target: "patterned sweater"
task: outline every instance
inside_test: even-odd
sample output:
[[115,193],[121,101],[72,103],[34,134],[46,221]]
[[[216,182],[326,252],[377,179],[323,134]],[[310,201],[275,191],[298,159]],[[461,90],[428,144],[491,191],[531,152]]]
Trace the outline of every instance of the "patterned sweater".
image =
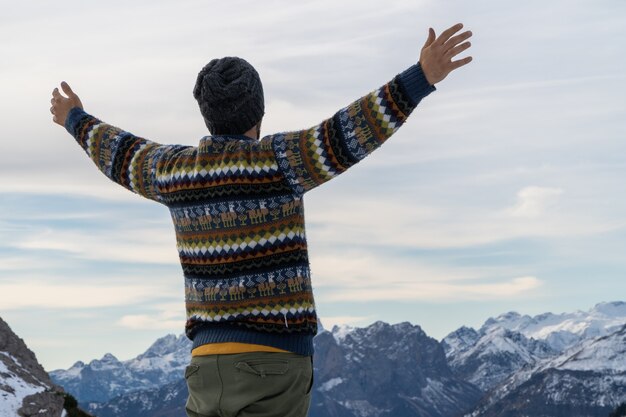
[[303,194],[342,173],[376,149],[400,127],[423,97],[435,90],[427,81],[418,62],[388,83],[340,110],[330,118],[309,129],[266,136],[258,141],[242,135],[208,136],[201,139],[198,146],[162,145],[139,137],[107,124],[77,108],[70,110],[65,126],[97,166],[108,178],[138,194],[169,207],[176,234],[177,247],[185,281],[186,334],[193,342],[193,348],[212,343],[234,342],[264,345],[304,355],[314,354],[312,340],[317,331],[317,318],[308,261],[303,204]]

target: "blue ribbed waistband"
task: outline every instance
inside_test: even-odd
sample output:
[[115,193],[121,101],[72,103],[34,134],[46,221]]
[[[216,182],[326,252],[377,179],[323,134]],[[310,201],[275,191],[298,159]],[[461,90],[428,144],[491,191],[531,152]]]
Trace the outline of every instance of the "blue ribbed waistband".
[[194,334],[193,341],[192,350],[205,344],[230,342],[247,343],[269,346],[284,350],[306,356],[314,355],[313,339],[314,335],[309,333],[274,333],[257,331],[245,328],[233,327],[204,325]]

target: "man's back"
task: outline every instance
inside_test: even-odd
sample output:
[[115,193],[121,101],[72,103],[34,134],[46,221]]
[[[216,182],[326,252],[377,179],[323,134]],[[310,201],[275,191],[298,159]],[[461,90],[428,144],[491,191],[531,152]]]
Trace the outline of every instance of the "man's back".
[[302,197],[305,192],[337,176],[375,150],[401,126],[422,98],[434,90],[417,63],[388,83],[337,112],[334,116],[309,129],[267,136],[258,141],[243,135],[217,135],[203,138],[197,147],[159,145],[103,123],[79,109],[73,109],[65,125],[109,178],[144,196],[169,206],[175,228],[179,255],[185,278],[185,294],[187,315],[186,332],[196,349],[209,344],[232,342],[267,346],[303,355],[313,355],[312,337],[317,333],[317,318],[312,291],[306,241]]

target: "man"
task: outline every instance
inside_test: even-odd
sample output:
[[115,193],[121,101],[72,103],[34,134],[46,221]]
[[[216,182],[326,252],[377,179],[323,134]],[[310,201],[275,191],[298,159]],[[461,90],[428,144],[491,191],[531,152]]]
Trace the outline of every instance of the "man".
[[55,87],[52,100],[53,120],[67,129],[107,177],[136,193],[169,207],[175,229],[179,255],[185,278],[186,334],[193,342],[191,363],[184,371],[190,393],[185,407],[189,416],[253,417],[307,416],[313,382],[313,337],[317,331],[317,318],[312,291],[304,226],[303,194],[343,172],[377,148],[403,124],[413,109],[452,71],[470,62],[472,57],[452,61],[454,57],[470,47],[470,31],[458,34],[463,24],[456,24],[437,37],[432,28],[421,52],[419,62],[396,76],[387,84],[340,110],[332,117],[309,129],[266,136],[259,140],[264,107],[263,89],[257,71],[243,59],[230,57],[213,60],[200,72],[193,92],[211,135],[201,139],[198,146],[163,145],[140,138],[103,122],[84,112],[81,101],[66,83],[61,83],[66,98]]

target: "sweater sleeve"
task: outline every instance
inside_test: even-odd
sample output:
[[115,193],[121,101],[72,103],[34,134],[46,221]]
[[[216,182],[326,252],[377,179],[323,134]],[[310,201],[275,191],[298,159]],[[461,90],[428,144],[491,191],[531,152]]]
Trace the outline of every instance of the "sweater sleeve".
[[109,125],[90,115],[79,108],[72,108],[65,122],[65,127],[101,171],[111,180],[144,197],[158,202],[162,202],[159,186],[161,179],[167,176],[167,162],[172,156],[190,147],[178,145],[162,145],[136,136],[119,128]]
[[300,195],[333,178],[361,160],[383,144],[390,136],[398,130],[421,100],[437,88],[428,83],[419,63],[412,66],[392,79],[389,83],[357,100],[348,106],[340,110],[332,117],[309,129],[273,135],[263,139],[272,141],[278,165],[296,193]]

